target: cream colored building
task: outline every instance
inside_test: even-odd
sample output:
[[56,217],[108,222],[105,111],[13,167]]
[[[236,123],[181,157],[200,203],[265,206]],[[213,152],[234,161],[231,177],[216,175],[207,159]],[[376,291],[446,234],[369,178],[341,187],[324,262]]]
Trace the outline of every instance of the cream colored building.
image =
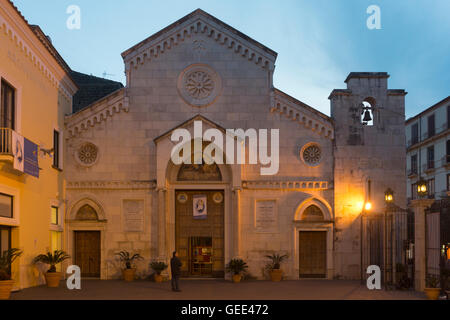
[[[65,166],[67,207],[65,229],[66,248],[73,257],[72,262],[81,266],[83,275],[108,279],[121,277],[120,266],[114,253],[125,250],[141,253],[147,260],[138,263],[138,275],[145,278],[150,272],[148,263],[154,259],[168,262],[174,250],[178,251],[183,262],[183,276],[223,277],[226,263],[232,258],[241,257],[248,263],[250,274],[262,279],[267,254],[286,253],[290,257],[282,266],[288,280],[306,277],[359,279],[361,275],[360,216],[366,203],[370,202],[374,213],[384,212],[384,191],[390,186],[396,193],[396,205],[406,208],[405,185],[404,90],[392,90],[387,87],[388,73],[350,73],[346,80],[347,88],[331,92],[331,118],[275,88],[273,82],[277,53],[201,10],[197,10],[122,53],[127,81],[126,86],[86,106],[66,118]],[[237,164],[202,165],[175,165],[171,160],[171,152],[175,144],[170,138],[175,129],[186,129],[193,136],[196,122],[202,124],[202,133],[214,127],[223,133],[226,129],[279,129],[279,169],[276,175],[261,175],[261,165]],[[194,205],[199,198],[206,204],[206,219],[196,219]],[[374,121],[362,121],[367,112]],[[250,153],[248,142],[244,151]]]
[[38,26],[30,25],[10,1],[0,0],[0,79],[1,83],[0,166],[0,252],[10,248],[18,248],[23,250],[23,256],[13,265],[12,274],[18,288],[23,288],[43,283],[42,273],[30,263],[34,257],[47,251],[64,248],[63,239],[65,203],[63,170],[64,168],[63,155],[64,116],[71,112],[72,97],[78,88],[68,74],[70,69]]

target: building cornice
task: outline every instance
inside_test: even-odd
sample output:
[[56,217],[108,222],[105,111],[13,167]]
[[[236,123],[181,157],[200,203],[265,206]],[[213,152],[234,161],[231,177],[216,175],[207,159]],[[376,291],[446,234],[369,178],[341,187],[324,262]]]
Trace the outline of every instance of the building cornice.
[[71,181],[67,182],[66,188],[69,190],[88,190],[92,189],[99,190],[150,190],[156,188],[156,181],[152,180],[147,181]]
[[[14,13],[11,13],[10,8],[4,6],[4,2],[0,2],[0,7],[7,16],[9,20],[15,23],[14,27],[7,21],[6,17],[0,16],[0,36],[4,36],[14,43],[20,51],[40,72],[51,84],[59,90],[68,101],[72,101],[72,97],[78,89],[75,83],[71,81],[69,75],[44,45],[35,32],[31,28],[23,17],[17,10],[12,3],[8,1],[10,6],[14,9]],[[12,16],[14,14],[20,16],[20,21],[17,21],[16,17]]]
[[200,10],[196,10],[191,14],[173,24],[124,52],[125,53],[121,53],[128,71],[132,67],[136,68],[147,61],[151,61],[185,40],[195,34],[202,34],[208,37],[251,62],[265,69],[273,70],[277,54],[273,51],[244,35],[233,28],[229,27],[224,27],[224,23]]
[[65,120],[67,129],[69,133],[70,137],[76,136],[83,131],[104,121],[118,113],[123,112],[127,113],[129,110],[129,99],[125,95],[125,88],[122,88],[95,102],[77,113],[67,116]]
[[290,190],[294,191],[309,190],[326,190],[330,188],[330,184],[328,181],[306,180],[298,180],[294,181],[290,180],[286,180],[284,181],[243,181],[242,184],[243,189],[253,189],[276,190]]
[[334,131],[331,118],[323,114],[311,107],[299,101],[276,89],[271,94],[271,101],[270,112],[274,114],[276,112],[284,115],[288,118],[294,121],[308,129],[323,137],[330,139],[334,139]]

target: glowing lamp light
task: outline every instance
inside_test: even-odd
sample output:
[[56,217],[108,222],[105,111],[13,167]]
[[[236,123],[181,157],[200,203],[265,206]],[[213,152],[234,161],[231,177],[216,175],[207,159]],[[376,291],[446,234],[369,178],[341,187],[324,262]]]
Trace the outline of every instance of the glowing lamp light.
[[427,182],[422,178],[421,177],[417,183],[417,191],[418,195],[422,197],[427,195]]
[[364,206],[365,211],[370,211],[372,208],[372,204],[370,202],[366,202]]
[[385,192],[385,201],[388,203],[392,203],[394,199],[394,191],[390,188],[388,188]]

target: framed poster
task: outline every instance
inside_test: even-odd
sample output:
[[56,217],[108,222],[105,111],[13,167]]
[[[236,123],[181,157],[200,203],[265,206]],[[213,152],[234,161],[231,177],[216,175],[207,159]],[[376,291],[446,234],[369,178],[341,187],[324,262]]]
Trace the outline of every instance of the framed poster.
[[193,218],[199,220],[208,218],[207,217],[207,196],[205,195],[194,195],[193,198]]
[[278,233],[277,201],[276,200],[255,200],[255,226],[256,232],[261,233]]

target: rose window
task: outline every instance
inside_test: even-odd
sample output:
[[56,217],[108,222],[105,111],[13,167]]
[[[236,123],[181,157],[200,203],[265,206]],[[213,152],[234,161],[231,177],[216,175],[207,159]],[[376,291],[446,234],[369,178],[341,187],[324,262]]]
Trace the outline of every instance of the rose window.
[[79,148],[78,153],[78,158],[81,163],[85,165],[92,165],[96,162],[98,155],[98,148],[94,145],[91,143],[86,143]]
[[214,83],[210,76],[206,73],[202,71],[196,71],[191,73],[187,76],[185,85],[188,93],[194,98],[199,99],[203,99],[208,97],[212,92],[214,88]]
[[317,145],[311,145],[307,147],[303,150],[302,158],[303,157],[304,162],[312,166],[316,165],[320,162],[321,158],[321,150],[319,146]]

